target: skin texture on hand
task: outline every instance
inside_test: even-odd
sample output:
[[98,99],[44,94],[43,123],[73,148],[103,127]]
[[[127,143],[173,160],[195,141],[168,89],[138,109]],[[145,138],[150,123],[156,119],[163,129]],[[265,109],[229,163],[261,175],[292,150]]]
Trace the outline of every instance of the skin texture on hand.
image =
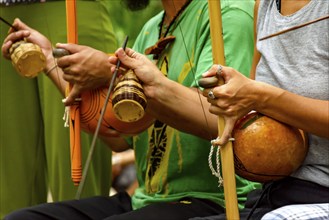
[[55,60],[52,54],[52,46],[50,41],[43,35],[37,31],[31,28],[17,18],[13,21],[13,25],[17,31],[11,28],[8,33],[8,35],[5,39],[2,45],[2,54],[4,58],[11,60],[9,50],[12,45],[16,42],[22,40],[38,45],[41,49],[46,58],[46,66],[44,70],[45,73],[48,73],[48,77],[51,78],[57,87],[61,92],[64,96],[66,85],[66,83],[61,76],[62,74],[60,68],[56,68]]
[[[164,80],[166,79],[159,69],[149,59],[143,55],[135,52],[131,48],[126,48],[126,51],[120,48],[116,52],[117,57],[113,56],[109,58],[110,64],[115,64],[119,57],[122,63],[122,69],[120,70],[132,69],[140,80],[143,82],[144,91],[147,97],[150,98],[154,97],[154,88],[158,85]],[[112,66],[112,72],[114,69]]]
[[[205,139],[210,140],[217,136],[217,129],[216,116],[203,109],[208,107],[210,105],[197,88],[193,88],[187,87],[165,77],[155,64],[145,56],[129,48],[124,51],[121,48],[116,51],[115,56],[111,56],[108,61],[113,64],[115,64],[119,58],[122,65],[120,71],[124,71],[127,69],[132,69],[142,83],[143,88],[148,101],[148,105],[146,112],[155,118],[171,126],[176,129],[192,134]],[[174,113],[176,117],[172,117]]]
[[[214,86],[211,88],[207,88],[203,90],[203,95],[208,98],[208,101],[211,105],[209,109],[210,112],[216,115],[223,116],[225,123],[225,127],[223,131],[222,137],[216,141],[216,144],[222,145],[226,143],[231,136],[235,124],[237,120],[238,120],[252,110],[255,109],[255,102],[253,98],[253,94],[250,88],[256,88],[256,82],[246,77],[237,71],[232,68],[228,67],[222,66],[222,70],[220,75],[217,77],[222,77],[224,80],[224,84],[219,86]],[[218,65],[213,65],[213,67],[203,74],[204,78],[210,77],[217,76]],[[213,99],[209,98],[208,94],[211,90],[216,98]]]
[[[5,39],[1,48],[3,57],[9,60],[11,59],[9,51],[10,47],[16,42],[22,40],[38,45],[42,50],[46,57],[47,65],[44,72],[51,70],[47,76],[53,81],[64,96],[65,96],[65,88],[67,88],[68,82],[63,79],[65,79],[74,84],[70,94],[65,104],[68,105],[73,103],[76,97],[77,97],[84,91],[106,85],[111,78],[111,65],[108,61],[108,55],[102,52],[86,46],[71,44],[56,44],[57,47],[68,50],[70,54],[57,59],[58,68],[55,65],[55,59],[53,55],[53,48],[51,42],[43,35],[39,32],[31,28],[18,19],[15,19],[13,25],[17,31],[11,28],[8,33],[8,35]],[[106,137],[100,137],[107,143],[112,143],[108,145],[114,150],[120,151],[129,147],[125,141],[116,130],[108,128]],[[114,142],[114,146],[110,145]]]
[[[215,99],[208,98],[208,102],[211,104],[209,111],[214,114],[223,116],[226,123],[222,138],[217,142],[222,145],[230,135],[237,120],[252,110],[256,111],[297,128],[307,132],[328,138],[329,137],[328,120],[329,105],[327,100],[318,100],[291,93],[282,89],[265,83],[252,80],[245,77],[237,71],[228,67],[223,67],[221,76],[224,80],[224,85],[217,86],[212,88],[208,88],[203,91],[203,95],[207,97],[210,90],[212,89]],[[211,77],[216,75],[217,65],[214,65],[210,70],[203,74],[203,77]]]
[[72,104],[77,97],[84,91],[97,88],[104,86],[108,84],[112,76],[111,71],[111,64],[107,61],[109,56],[105,53],[87,46],[83,46],[74,44],[56,44],[56,47],[66,49],[70,54],[57,59],[57,63],[59,67],[63,70],[63,79],[72,84],[73,86],[64,104],[68,105]]
[[[90,89],[97,88],[101,86],[107,85],[112,76],[111,71],[111,64],[107,60],[109,56],[106,54],[90,47],[72,44],[62,44],[58,43],[56,46],[67,50],[70,54],[57,59],[58,68],[54,72],[59,76],[50,76],[54,82],[61,91],[64,96],[67,82],[72,83],[73,85],[72,89],[67,98],[64,104],[67,105],[73,104],[74,100],[84,91]],[[55,59],[52,54],[53,48],[51,42],[43,35],[37,31],[31,28],[17,18],[12,25],[18,30],[16,31],[11,28],[2,46],[2,54],[6,59],[10,59],[9,49],[14,42],[25,39],[27,41],[39,45],[46,58],[47,66],[46,64],[45,72],[51,69],[55,66]]]
[[8,35],[5,39],[2,46],[2,52],[3,56],[7,59],[10,59],[9,49],[12,45],[14,42],[25,39],[28,42],[34,43],[39,45],[45,55],[47,59],[48,60],[52,59],[52,47],[50,41],[44,36],[35,30],[31,28],[17,18],[14,21],[13,26],[18,30],[16,31],[11,28]]

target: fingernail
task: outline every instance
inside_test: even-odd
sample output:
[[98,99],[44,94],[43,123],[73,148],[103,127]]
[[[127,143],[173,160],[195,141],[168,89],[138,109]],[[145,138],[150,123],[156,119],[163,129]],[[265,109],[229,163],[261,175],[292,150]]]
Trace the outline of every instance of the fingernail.
[[63,43],[56,43],[56,45],[55,43],[56,47],[60,47],[64,45]]
[[208,74],[208,70],[206,73],[205,71],[202,75],[203,77],[207,75]]
[[27,35],[31,33],[30,32],[26,30],[23,32],[25,34],[23,35]]
[[124,55],[126,54],[124,50],[122,48],[119,50],[119,54]]

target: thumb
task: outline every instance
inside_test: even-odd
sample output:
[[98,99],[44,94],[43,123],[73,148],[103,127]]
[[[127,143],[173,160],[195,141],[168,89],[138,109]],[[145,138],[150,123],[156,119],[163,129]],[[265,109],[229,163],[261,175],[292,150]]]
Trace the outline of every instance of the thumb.
[[224,81],[225,85],[226,84],[233,78],[237,76],[237,71],[230,67],[222,66],[221,74],[220,75]]
[[82,49],[80,49],[80,45],[68,43],[67,44],[65,43],[56,43],[56,47],[59,48],[61,48],[69,52],[69,54],[73,54],[78,52]]
[[222,134],[220,138],[214,142],[214,145],[224,146],[229,140],[230,142],[231,135],[234,128],[235,122],[236,121],[232,118],[225,118],[225,126]]
[[127,47],[125,52],[122,48],[119,48],[116,52],[116,54],[119,59],[122,63],[123,64],[130,69],[134,69],[134,65],[136,56],[137,53],[133,50]]
[[65,106],[72,105],[73,105],[77,98],[79,97],[81,88],[79,85],[75,84],[74,84],[71,90],[68,95],[64,100],[64,104]]
[[13,27],[14,27],[18,30],[27,30],[31,31],[32,29],[24,23],[18,18],[16,18],[13,23]]

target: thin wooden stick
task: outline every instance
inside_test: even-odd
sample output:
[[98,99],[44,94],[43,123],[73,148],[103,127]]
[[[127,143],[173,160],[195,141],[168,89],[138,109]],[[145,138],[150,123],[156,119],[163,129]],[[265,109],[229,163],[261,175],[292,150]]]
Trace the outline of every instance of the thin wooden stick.
[[[236,185],[234,164],[233,155],[233,151],[232,142],[228,142],[228,143],[221,147],[221,154],[222,170],[224,190],[225,201],[226,207],[226,218],[230,220],[236,220],[240,219],[237,200]],[[223,36],[222,29],[222,21],[220,0],[208,0],[210,21],[210,25],[212,44],[213,58],[213,62],[217,64],[225,65],[224,46]],[[222,135],[223,131],[222,129],[226,126],[223,117],[218,116],[218,134],[219,138]],[[223,80],[221,80],[220,84],[223,84]]]
[[[84,168],[82,178],[77,191],[75,199],[80,199],[84,186],[88,172],[91,162],[95,148],[98,135],[104,116],[111,95],[111,91],[112,91],[116,80],[119,68],[120,68],[121,62],[119,59],[116,64],[116,67],[111,79],[110,85],[109,85],[107,93],[101,112],[93,137],[93,138],[88,155]],[[123,44],[122,47],[125,50],[128,40],[128,36],[126,36]]]
[[329,18],[329,15],[326,16],[322,17],[321,17],[317,19],[304,23],[300,25],[295,26],[273,34],[267,36],[259,39],[259,41],[260,41],[274,37],[288,32],[293,30],[298,29],[311,24],[315,23],[319,21],[324,20]]
[[14,30],[17,31],[17,29],[7,21],[3,18],[0,16],[0,20],[2,21]]

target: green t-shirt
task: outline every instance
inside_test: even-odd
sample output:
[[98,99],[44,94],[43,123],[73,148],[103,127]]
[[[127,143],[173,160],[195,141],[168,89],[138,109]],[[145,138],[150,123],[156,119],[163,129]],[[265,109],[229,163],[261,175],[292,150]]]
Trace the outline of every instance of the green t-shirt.
[[[137,173],[139,185],[132,199],[134,209],[153,203],[176,201],[186,197],[190,197],[208,199],[224,206],[224,197],[223,188],[218,186],[218,179],[212,175],[208,163],[208,156],[210,149],[209,141],[177,130],[157,120],[149,129],[134,137],[132,141],[135,150]],[[168,35],[176,36],[176,40],[166,47],[158,60],[157,64],[161,70],[168,78],[188,87],[196,86],[201,74],[209,69],[213,65],[209,23],[208,5],[206,0],[193,0],[170,27]],[[253,49],[253,0],[247,1],[222,1],[222,11],[226,61],[226,65],[233,67],[248,75],[251,64]],[[159,37],[159,31],[164,12],[161,12],[146,23],[135,42],[134,50],[144,53],[145,49],[155,44]],[[237,192],[241,206],[246,199],[246,194],[259,185],[237,177]],[[150,55],[150,60],[154,57]]]

